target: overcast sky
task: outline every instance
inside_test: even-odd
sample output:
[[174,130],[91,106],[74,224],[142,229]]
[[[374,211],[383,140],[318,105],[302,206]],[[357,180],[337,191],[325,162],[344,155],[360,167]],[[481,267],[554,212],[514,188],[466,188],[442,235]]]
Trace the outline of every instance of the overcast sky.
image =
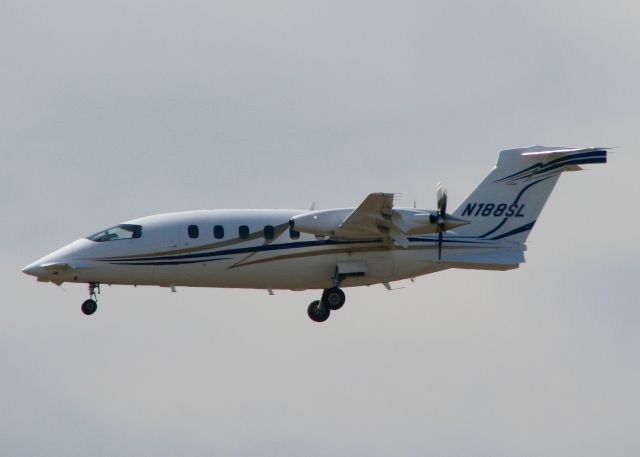
[[[629,1],[458,1],[454,2],[146,1],[4,1],[0,1],[0,286],[0,454],[8,456],[128,456],[135,455],[328,456],[345,455],[462,456],[640,455],[640,315],[637,292],[640,269],[638,230],[640,94],[639,8]],[[87,319],[78,308],[87,295],[86,286],[41,284],[19,272],[20,268],[72,240],[127,219],[161,212],[208,208],[305,208],[314,200],[320,208],[356,205],[371,191],[400,192],[406,205],[435,206],[435,183],[444,181],[454,208],[492,168],[500,149],[534,144],[617,147],[608,164],[562,177],[530,238],[526,264],[512,272],[449,271],[397,284],[406,288],[388,293],[382,286],[347,290],[347,305],[323,325],[313,324],[305,311],[318,292],[275,292],[181,288],[174,294],[163,288],[104,287],[98,313]]]

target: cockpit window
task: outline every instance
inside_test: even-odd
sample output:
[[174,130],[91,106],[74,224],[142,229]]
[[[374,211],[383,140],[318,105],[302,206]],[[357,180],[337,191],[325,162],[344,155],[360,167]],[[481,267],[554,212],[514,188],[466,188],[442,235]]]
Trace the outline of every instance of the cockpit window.
[[142,234],[142,226],[130,224],[121,224],[102,231],[88,237],[89,240],[100,242],[137,238],[140,238]]

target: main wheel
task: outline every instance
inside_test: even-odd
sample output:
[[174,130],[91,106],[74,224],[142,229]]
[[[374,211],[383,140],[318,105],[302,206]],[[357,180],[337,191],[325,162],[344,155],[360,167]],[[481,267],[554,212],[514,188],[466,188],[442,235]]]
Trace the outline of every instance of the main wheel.
[[308,310],[308,314],[311,319],[316,322],[324,322],[329,318],[330,314],[330,309],[326,306],[321,304],[320,300],[315,300],[309,305]]
[[87,299],[87,300],[83,302],[81,308],[82,312],[86,315],[91,315],[96,312],[97,308],[97,304],[95,300],[91,299]]
[[322,303],[326,306],[332,311],[340,309],[344,304],[346,299],[344,292],[340,288],[336,287],[331,287],[333,288],[325,289],[322,295]]

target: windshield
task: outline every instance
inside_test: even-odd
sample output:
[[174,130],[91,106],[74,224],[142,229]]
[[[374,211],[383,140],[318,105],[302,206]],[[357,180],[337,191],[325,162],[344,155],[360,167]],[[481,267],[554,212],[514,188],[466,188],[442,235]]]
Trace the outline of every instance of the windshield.
[[87,238],[91,241],[101,242],[136,238],[140,238],[142,234],[142,226],[130,224],[120,224],[92,235]]

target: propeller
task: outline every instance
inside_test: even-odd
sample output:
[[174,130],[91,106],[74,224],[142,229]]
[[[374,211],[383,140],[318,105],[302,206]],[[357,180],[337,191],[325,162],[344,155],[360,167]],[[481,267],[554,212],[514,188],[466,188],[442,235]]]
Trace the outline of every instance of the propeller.
[[440,262],[442,255],[443,236],[446,229],[446,221],[447,191],[441,183],[438,183],[436,188],[437,208],[437,212],[434,223],[436,224],[438,236],[438,259]]
[[437,210],[435,214],[430,214],[430,223],[436,226],[436,231],[438,234],[438,261],[440,261],[442,257],[443,239],[444,233],[447,231],[470,223],[471,222],[446,213],[447,205],[447,192],[443,185],[439,183],[436,188]]

